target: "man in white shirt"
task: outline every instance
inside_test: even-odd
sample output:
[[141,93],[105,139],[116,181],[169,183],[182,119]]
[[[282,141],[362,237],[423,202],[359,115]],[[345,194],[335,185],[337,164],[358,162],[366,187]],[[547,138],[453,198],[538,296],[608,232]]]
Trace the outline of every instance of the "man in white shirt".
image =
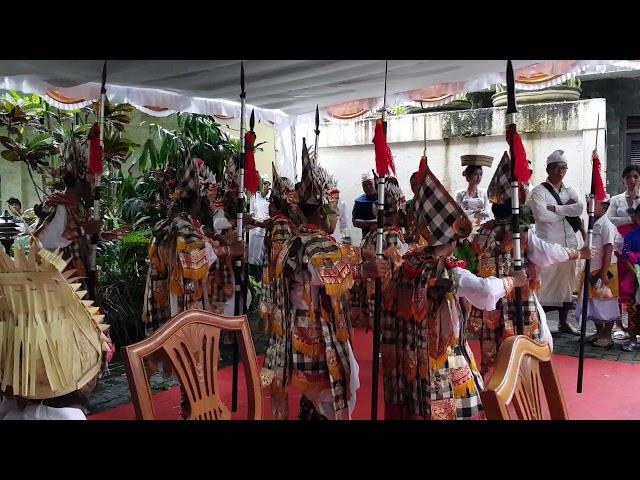
[[[563,180],[567,170],[567,161],[563,150],[555,150],[547,159],[547,180],[533,189],[527,203],[533,212],[536,235],[547,242],[559,244],[568,248],[578,248],[578,239],[576,233],[580,230],[578,226],[580,216],[584,209],[584,205],[576,191],[572,188],[564,185]],[[574,261],[549,266],[541,269],[541,288],[539,300],[545,311],[559,310],[559,332],[579,335],[578,330],[568,322],[568,314],[570,309],[575,308],[572,299],[576,284],[576,265]]]
[[[255,278],[259,279],[263,276],[261,272],[264,262],[264,241],[266,234],[266,229],[261,227],[254,227],[249,232],[248,261],[250,270],[249,274]],[[271,189],[271,184],[268,180],[268,176],[262,175],[262,185],[260,189],[251,199],[251,210],[252,218],[257,221],[263,222],[269,218],[269,201]]]

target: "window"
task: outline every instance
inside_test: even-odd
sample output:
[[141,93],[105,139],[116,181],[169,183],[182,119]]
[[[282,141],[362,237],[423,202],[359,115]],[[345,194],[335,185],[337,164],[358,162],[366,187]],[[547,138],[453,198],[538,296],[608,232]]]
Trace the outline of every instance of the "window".
[[626,141],[626,164],[633,164],[640,165],[640,116],[627,116]]

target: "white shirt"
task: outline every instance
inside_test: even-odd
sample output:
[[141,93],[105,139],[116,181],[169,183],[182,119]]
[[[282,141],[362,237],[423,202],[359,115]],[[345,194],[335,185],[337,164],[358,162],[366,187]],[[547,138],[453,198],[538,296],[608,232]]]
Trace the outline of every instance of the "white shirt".
[[[270,218],[269,211],[269,194],[267,197],[263,197],[260,193],[258,193],[251,198],[251,212],[254,218],[260,221],[264,221]],[[266,229],[257,227],[253,229],[254,235],[258,235],[264,237],[266,234]]]
[[67,222],[67,209],[62,205],[57,205],[54,217],[48,225],[39,233],[38,238],[45,249],[54,251],[53,250],[65,248],[73,242],[63,236]]
[[332,235],[338,243],[342,243],[342,238],[348,234],[348,219],[349,219],[346,207],[346,203],[344,201],[340,201],[338,205],[338,222],[336,223],[336,227]]
[[[257,227],[249,230],[248,262],[253,265],[263,265],[264,261],[264,241],[266,234],[266,229],[261,227]],[[252,206],[251,211],[255,219],[261,221],[267,220],[269,217],[269,201],[259,193],[252,197]]]
[[[527,203],[531,208],[536,224],[536,234],[542,239],[551,243],[557,243],[566,247],[573,248],[578,248],[578,240],[576,234],[565,217],[576,217],[581,215],[584,209],[584,203],[573,188],[561,185],[560,192],[556,190],[563,205],[558,205],[553,196],[541,183],[533,189]],[[557,208],[555,212],[549,211],[546,207],[551,204]],[[572,199],[575,203],[569,205],[565,204]]]
[[81,409],[73,408],[56,408],[47,406],[43,404],[29,404],[23,409],[19,409],[15,400],[4,397],[0,402],[0,419],[5,420],[87,420]]
[[463,297],[469,301],[472,305],[481,310],[492,311],[496,309],[496,303],[507,294],[502,280],[495,277],[482,278],[477,276],[465,269],[459,268],[452,269],[458,277],[458,286],[455,294],[458,298]]
[[592,247],[596,247],[596,254],[591,260],[591,264],[590,268],[592,272],[602,269],[603,257],[603,247],[608,244],[612,244],[614,248],[611,254],[611,258],[610,263],[613,264],[617,263],[617,258],[613,251],[619,248],[622,241],[622,237],[618,232],[616,227],[610,220],[607,215],[604,215],[594,222],[593,230]]
[[527,234],[528,236],[528,243],[527,260],[539,267],[543,268],[552,265],[565,262],[569,260],[569,256],[566,248],[558,244],[548,242],[541,239],[530,229]]
[[[630,207],[627,199],[629,198],[627,192],[625,192],[611,197],[609,208],[607,211],[607,215],[614,226],[621,226],[633,223],[632,215],[627,212]],[[632,203],[631,208],[635,209],[640,203],[640,197],[636,197]]]

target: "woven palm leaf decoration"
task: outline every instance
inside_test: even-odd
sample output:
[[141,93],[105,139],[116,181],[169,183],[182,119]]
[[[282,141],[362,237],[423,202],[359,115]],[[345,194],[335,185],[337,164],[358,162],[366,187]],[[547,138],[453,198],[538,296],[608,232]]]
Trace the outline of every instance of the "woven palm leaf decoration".
[[34,400],[53,398],[73,392],[83,387],[99,373],[102,363],[103,352],[108,350],[107,338],[103,332],[108,328],[93,301],[83,300],[88,292],[82,291],[73,270],[64,271],[68,263],[57,253],[33,247],[27,257],[20,248],[15,248],[15,259],[0,250],[0,390],[4,392],[10,391],[16,396]]

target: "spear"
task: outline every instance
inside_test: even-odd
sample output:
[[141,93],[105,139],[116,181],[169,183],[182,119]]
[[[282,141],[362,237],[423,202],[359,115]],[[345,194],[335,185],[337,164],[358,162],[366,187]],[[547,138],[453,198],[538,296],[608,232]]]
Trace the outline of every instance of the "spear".
[[[588,310],[590,269],[592,260],[588,257],[585,261],[584,271],[583,292],[583,299],[581,319],[581,324],[577,388],[577,393],[582,393],[584,362],[584,353],[586,330]],[[593,233],[595,198],[595,190],[596,160],[598,152],[599,115],[598,113],[597,122],[595,148],[592,154],[592,158],[593,164],[592,169],[590,193],[587,211],[588,215],[588,231],[586,247],[590,249],[592,244]]]
[[[100,180],[103,168],[104,142],[104,124],[106,96],[107,61],[104,61],[101,79],[100,101],[98,121],[99,137],[99,147],[98,152],[94,152],[90,151],[88,166],[87,171],[93,175],[92,189],[93,203],[93,219],[99,223],[101,219],[100,204]],[[98,283],[98,279],[96,262],[99,233],[95,233],[91,238],[89,259],[90,283],[90,288],[92,300],[97,301]],[[97,153],[99,158],[93,158]]]
[[[249,270],[249,264],[247,260],[244,265],[244,274],[242,286],[242,292],[244,303],[244,312],[248,312],[248,306],[246,303],[248,286]],[[249,133],[253,134],[253,138],[255,138],[255,112],[253,109],[250,118]],[[250,146],[248,140],[245,139],[245,167],[247,167],[246,157],[247,152],[249,148],[253,149],[254,147],[253,142]],[[249,243],[249,230],[245,229],[244,233],[245,241],[248,246]],[[259,185],[260,180],[255,169],[255,162],[253,165],[254,173],[253,173],[256,177]]]
[[[375,293],[374,316],[373,334],[374,338],[372,378],[371,419],[377,421],[378,393],[379,361],[380,347],[380,329],[382,302],[382,279],[378,278],[375,281]],[[376,256],[384,259],[383,250],[384,220],[384,203],[386,176],[389,165],[385,163],[384,165],[379,157],[380,151],[374,135],[374,143],[376,143],[377,195],[377,220],[376,243]],[[382,118],[382,128],[383,138],[380,140],[381,150],[389,151],[386,141],[387,125],[386,111],[387,103],[387,89],[388,61],[385,61],[385,73]],[[390,158],[390,150],[388,154]]]
[[316,108],[315,119],[315,141],[314,154],[317,162],[318,154],[318,146],[320,130],[319,129],[319,107],[317,104]]
[[[237,236],[237,241],[242,242],[244,238],[243,224],[245,196],[244,189],[244,155],[245,151],[244,128],[245,102],[246,95],[245,88],[245,82],[244,65],[241,61],[241,91],[240,96],[241,102],[240,125],[240,149],[238,175],[238,200],[236,232]],[[242,296],[243,272],[242,264],[243,260],[240,258],[235,261],[235,307],[234,314],[238,316],[244,313]],[[237,411],[238,379],[238,358],[239,354],[237,337],[234,336],[233,351],[232,395],[232,412]]]
[[[509,145],[511,164],[512,213],[513,262],[514,271],[522,270],[521,242],[520,233],[519,179],[517,175],[516,163],[520,159],[516,159],[515,142],[517,134],[516,119],[517,110],[515,92],[515,82],[513,68],[510,59],[507,64],[507,70],[506,74],[507,84],[507,98],[506,125],[507,141]],[[515,290],[515,314],[517,335],[522,335],[524,331],[524,323],[522,299],[522,288],[518,286]]]

